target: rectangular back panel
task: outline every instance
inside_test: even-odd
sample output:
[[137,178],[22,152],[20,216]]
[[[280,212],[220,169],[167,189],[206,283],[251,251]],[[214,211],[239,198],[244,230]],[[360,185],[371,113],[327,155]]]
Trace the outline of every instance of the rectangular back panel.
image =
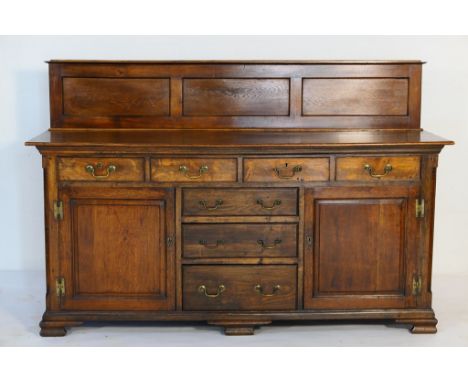
[[188,116],[289,116],[289,79],[185,79],[183,83],[183,115]]
[[178,129],[241,129],[260,128],[283,129],[365,129],[372,128],[387,129],[420,129],[421,62],[242,62],[148,62],[94,61],[51,61],[50,65],[51,128]]
[[136,79],[96,78],[63,78],[63,114],[70,116],[97,117],[116,116],[169,116],[169,108],[170,92],[168,79],[146,79],[140,78]]
[[374,78],[370,79],[354,78],[340,78],[338,79],[304,79],[303,84],[303,114],[308,116],[319,115],[339,116],[343,115],[382,116],[403,116],[407,115],[408,109],[408,79],[382,79]]

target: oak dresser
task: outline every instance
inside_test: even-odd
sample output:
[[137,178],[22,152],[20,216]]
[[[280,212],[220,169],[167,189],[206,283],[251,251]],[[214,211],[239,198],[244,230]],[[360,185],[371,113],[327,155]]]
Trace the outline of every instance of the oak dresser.
[[93,321],[200,321],[223,327],[227,335],[253,334],[254,328],[278,320],[368,320],[409,325],[413,333],[435,333],[437,321],[431,306],[431,272],[436,170],[439,151],[453,142],[420,130],[421,80],[422,61],[82,61],[51,60],[49,64],[51,125],[49,131],[26,143],[39,149],[44,167],[47,287],[46,310],[40,324],[42,336],[64,336],[67,328]]

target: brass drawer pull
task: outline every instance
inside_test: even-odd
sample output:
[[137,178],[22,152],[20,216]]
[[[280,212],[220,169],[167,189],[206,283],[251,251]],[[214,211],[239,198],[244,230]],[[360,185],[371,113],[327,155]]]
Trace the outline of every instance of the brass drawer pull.
[[[302,171],[302,166],[298,165],[297,165],[292,168],[292,172],[290,175],[286,175],[282,174],[281,173],[280,169],[277,167],[276,166],[273,170],[278,178],[283,179],[289,179],[293,178],[296,174],[297,173]],[[285,166],[286,169],[287,165],[287,163]]]
[[281,200],[277,199],[273,202],[272,206],[269,207],[264,205],[264,203],[262,199],[259,199],[255,202],[262,207],[262,209],[268,210],[272,210],[281,205]]
[[196,175],[191,175],[190,176],[188,167],[184,165],[181,165],[179,168],[179,172],[181,172],[186,178],[193,179],[197,179],[201,177],[202,177],[203,174],[207,172],[209,168],[208,167],[207,165],[203,165],[199,167],[198,174]]
[[225,243],[224,240],[217,240],[216,243],[212,244],[208,244],[206,240],[201,240],[200,239],[199,244],[202,245],[207,248],[217,248]]
[[[115,172],[118,168],[116,166],[112,164],[108,165],[106,169],[106,173],[103,175],[96,175],[95,172],[96,168],[92,165],[89,164],[85,166],[85,168],[86,172],[90,173],[94,178],[98,179],[107,178],[109,177],[111,173]],[[100,170],[103,168],[103,165],[100,161],[96,166],[97,169]]]
[[206,204],[208,203],[204,200],[200,200],[199,203],[200,206],[207,210],[216,210],[223,204],[223,200],[219,200],[221,199],[215,201],[215,205],[211,207]]
[[276,295],[277,293],[281,288],[281,286],[279,285],[275,285],[272,290],[272,293],[270,294],[264,293],[263,288],[260,284],[256,284],[258,285],[255,285],[254,290],[261,295],[265,297],[271,297]]
[[276,246],[282,242],[282,240],[281,239],[278,239],[274,240],[273,244],[269,245],[265,244],[266,243],[262,240],[257,240],[257,244],[259,244],[262,248],[263,249],[272,249],[276,247]]
[[383,174],[376,174],[375,175],[374,170],[371,165],[367,164],[364,165],[364,170],[368,172],[371,177],[380,179],[381,178],[389,174],[393,169],[392,165],[388,163],[388,164],[385,165]]
[[209,294],[207,291],[207,287],[204,285],[199,286],[198,288],[198,292],[203,294],[207,297],[211,298],[215,298],[221,295],[226,289],[224,285],[222,284],[217,287],[217,290],[216,294]]

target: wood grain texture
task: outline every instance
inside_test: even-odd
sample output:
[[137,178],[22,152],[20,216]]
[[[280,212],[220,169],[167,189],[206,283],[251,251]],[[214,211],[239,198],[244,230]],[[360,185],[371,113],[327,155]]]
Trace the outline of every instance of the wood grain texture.
[[289,113],[289,79],[221,79],[185,79],[183,82],[183,114],[186,116],[287,116]]
[[[51,124],[54,129],[68,128],[79,129],[92,128],[121,129],[223,129],[227,128],[246,129],[266,128],[271,129],[318,129],[329,128],[352,129],[420,129],[419,111],[421,90],[420,81],[422,63],[413,61],[395,62],[344,61],[340,62],[260,62],[247,64],[239,62],[136,62],[87,62],[59,61],[50,63],[51,105]],[[315,80],[329,84],[322,88],[319,107],[314,109],[317,100],[312,90],[305,86],[304,94],[312,97],[302,99],[302,85]]]
[[[297,215],[298,211],[297,189],[286,189],[266,188],[260,189],[256,188],[228,189],[212,188],[210,189],[185,189],[183,192],[183,215],[188,216],[235,216],[290,215]],[[209,209],[204,206],[205,204]]]
[[123,294],[130,295],[161,295],[161,281],[158,276],[161,272],[160,265],[160,257],[165,255],[164,248],[164,226],[163,206],[160,202],[153,203],[146,201],[134,203],[123,200],[106,201],[80,201],[72,202],[72,207],[74,234],[74,262],[75,266],[74,273],[75,278],[74,293],[79,296]]
[[269,215],[257,216],[247,216],[243,215],[233,216],[192,216],[182,216],[181,221],[184,223],[243,223],[247,222],[252,223],[297,223],[299,220],[299,216],[295,215],[291,215],[283,216],[279,215],[273,216]]
[[166,237],[174,234],[173,209],[173,196],[169,190],[157,189],[137,190],[87,187],[66,188],[61,192],[64,203],[64,219],[61,226],[62,269],[66,285],[66,294],[62,302],[62,309],[102,309],[106,310],[119,309],[170,309],[174,307],[173,247],[166,247]]
[[212,264],[221,265],[296,265],[298,262],[297,258],[293,257],[268,257],[265,256],[261,257],[242,257],[244,258],[236,257],[214,257],[182,258],[182,264],[189,265],[203,265],[201,264],[210,265],[214,265]]
[[438,157],[434,155],[428,155],[421,158],[421,196],[425,201],[425,216],[419,219],[419,228],[421,237],[425,239],[417,242],[418,247],[413,250],[429,255],[417,257],[417,268],[423,270],[422,274],[426,274],[427,277],[422,278],[421,294],[416,297],[418,307],[430,307],[432,303],[432,278],[433,256],[434,225],[436,185],[436,181],[438,161]]
[[331,201],[323,200],[317,201],[316,208],[317,260],[319,273],[317,277],[318,283],[316,293],[321,294],[335,293],[358,294],[402,294],[404,286],[403,274],[404,222],[406,206],[403,199],[344,199]]
[[[393,156],[371,157],[361,157],[338,157],[336,160],[336,179],[346,181],[372,181],[376,182],[387,181],[410,180],[417,180],[420,176],[420,157],[416,156],[407,156],[397,157]],[[372,177],[364,167],[366,164],[370,165],[372,174],[377,175],[385,174],[385,165],[391,165],[392,169],[388,174],[381,178]]]
[[[59,234],[60,224],[54,217],[54,203],[59,199],[57,183],[58,183],[57,166],[57,158],[54,156],[43,156],[42,160],[44,183],[44,216],[46,230],[45,241],[45,252],[46,274],[47,285],[54,285],[57,278],[61,276],[60,271],[60,238]],[[55,310],[60,309],[60,301],[51,293],[46,293],[46,309],[51,310]]]
[[[329,158],[269,158],[265,159],[253,158],[245,158],[243,163],[244,167],[244,182],[277,182],[294,181],[298,182],[319,181],[328,181],[330,176],[329,169]],[[294,168],[300,165],[300,171],[295,172]]]
[[333,79],[329,78],[327,79],[303,79],[303,114],[308,116],[317,115],[348,115],[387,116],[403,116],[408,114],[408,79],[379,79],[349,78]]
[[[271,265],[259,266],[207,266],[196,265],[183,267],[184,291],[183,310],[282,310],[295,309],[296,303],[296,266],[275,266]],[[215,294],[220,284],[225,286],[225,291],[217,297],[211,298],[198,290],[201,285],[205,285],[209,294]],[[257,284],[261,285],[265,294],[273,294],[273,286],[280,285],[280,289],[272,296],[263,296],[254,289]]]
[[333,309],[374,307],[393,308],[408,306],[411,301],[411,280],[414,270],[413,260],[417,253],[407,250],[418,238],[414,225],[415,221],[413,199],[417,191],[416,187],[371,188],[325,188],[309,192],[306,200],[307,230],[313,233],[313,243],[307,250],[305,257],[306,262],[304,299],[306,308],[329,308]]
[[216,223],[214,224],[184,224],[182,228],[183,258],[236,258],[255,257],[259,258],[270,257],[297,257],[297,224],[228,224]]
[[170,100],[169,79],[153,79],[149,78],[143,79],[93,78],[63,78],[63,114],[71,116],[130,116],[134,115],[147,116],[160,116],[169,115],[169,104]]
[[82,131],[58,129],[52,131],[48,131],[27,142],[26,145],[41,148],[82,148],[91,147],[109,151],[118,149],[119,151],[136,150],[165,150],[172,155],[177,151],[184,150],[192,153],[202,149],[205,155],[208,149],[212,152],[219,149],[224,153],[228,150],[234,150],[239,154],[248,149],[252,149],[254,154],[265,153],[279,151],[283,154],[295,149],[305,150],[324,149],[327,153],[348,149],[360,149],[391,150],[397,148],[401,150],[432,148],[439,151],[445,145],[453,145],[454,142],[425,131],[401,131],[397,130],[389,131],[374,130],[360,131],[258,131],[239,131],[225,130],[221,131],[201,130],[196,131],[180,130],[169,131],[165,130],[115,130],[111,131],[93,130]]
[[[59,179],[62,181],[97,181],[101,182],[118,181],[144,181],[144,158],[138,158],[96,157],[88,157],[84,158],[62,157],[58,159],[58,165]],[[95,170],[94,175],[86,170],[87,165],[91,165]],[[115,166],[115,171],[109,172],[109,176],[103,177],[107,175],[109,166]]]
[[[233,158],[216,159],[208,158],[156,158],[151,160],[151,180],[156,181],[183,182],[235,182],[237,179],[237,159]],[[181,165],[187,167],[187,172],[180,172]],[[203,166],[207,167],[206,171],[201,170]]]

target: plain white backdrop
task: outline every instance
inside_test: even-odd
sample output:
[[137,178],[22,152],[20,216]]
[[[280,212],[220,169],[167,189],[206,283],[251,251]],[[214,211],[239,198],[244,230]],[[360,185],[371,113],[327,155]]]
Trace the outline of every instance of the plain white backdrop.
[[[0,281],[11,288],[0,287],[0,328],[24,344],[39,343],[37,323],[43,310],[44,284],[43,280],[42,191],[39,158],[34,149],[21,147],[24,140],[47,127],[47,72],[42,60],[60,56],[74,58],[248,58],[400,58],[416,57],[428,60],[424,75],[423,126],[457,140],[458,146],[447,149],[441,159],[442,181],[439,185],[435,272],[466,271],[466,246],[463,201],[463,173],[460,169],[466,162],[466,69],[467,39],[399,38],[362,37],[204,38],[33,38],[17,39],[0,37],[0,170],[0,267],[16,268],[25,265],[36,272],[0,272]],[[0,13],[0,29],[1,33],[34,34],[214,34],[325,34],[468,34],[466,19],[466,1],[456,0],[413,2],[394,0],[390,3],[367,0],[333,0],[321,1],[299,0],[238,0],[234,2],[214,0],[160,2],[149,0],[113,0],[111,7],[107,1],[81,0],[79,4],[57,0],[5,0]],[[49,339],[51,348],[0,348],[3,376],[8,380],[50,380],[51,359],[55,375],[66,375],[69,382],[82,381],[92,375],[96,378],[113,380],[146,379],[150,375],[199,381],[238,381],[246,376],[273,381],[303,378],[308,375],[318,378],[375,381],[375,374],[384,382],[401,378],[433,380],[454,379],[466,374],[466,353],[453,348],[371,348],[367,349],[305,348],[220,349],[162,348],[64,348],[60,346],[106,345],[109,336],[122,342],[121,334],[111,335],[103,327],[98,341],[91,334]],[[440,322],[437,336],[402,336],[398,342],[398,331],[386,329],[369,333],[365,328],[348,336],[357,347],[363,337],[377,346],[435,346],[439,344],[468,343],[466,326],[468,311],[460,303],[467,294],[465,276],[435,275],[435,306]],[[278,328],[276,334],[285,333],[286,342],[279,342],[274,334],[262,342],[267,346],[294,346],[290,341],[295,335],[284,328]],[[343,346],[343,336],[333,328],[323,331],[327,346]],[[150,328],[134,334],[126,346],[141,345],[140,339],[155,334],[155,329]],[[24,192],[18,195],[20,176],[9,175],[15,161],[21,164],[17,171],[25,171]],[[308,346],[321,346],[315,341],[317,333],[312,329],[304,332],[300,330],[296,338],[309,338]],[[177,328],[170,337],[174,344],[186,340],[186,332]],[[207,346],[205,331],[201,331],[195,344]],[[21,69],[35,80],[21,82]],[[161,347],[159,334],[147,343]],[[27,109],[19,105],[22,98],[29,100]],[[228,347],[230,338],[216,341]],[[450,99],[454,107],[443,107]],[[248,338],[242,338],[244,346],[249,346]],[[83,367],[76,367],[77,358]],[[209,358],[210,368],[204,367]]]
[[43,270],[44,263],[43,185],[40,154],[33,148],[23,146],[25,141],[49,128],[48,76],[46,60],[51,59],[266,59],[420,59],[428,62],[423,68],[422,113],[422,128],[455,141],[457,145],[447,147],[440,155],[438,177],[433,270],[434,274],[468,273],[468,146],[468,37],[389,37],[367,36],[131,36],[23,36],[19,37],[0,37],[0,270]]
[[[423,126],[457,140],[458,146],[444,151],[440,164],[443,184],[439,184],[435,273],[466,271],[466,246],[463,202],[463,173],[455,165],[462,167],[466,160],[466,70],[467,38],[455,40],[424,38],[337,37],[275,38],[104,38],[38,38],[19,41],[0,37],[0,167],[2,174],[0,186],[0,268],[7,264],[9,269],[24,265],[39,271],[25,272],[0,272],[0,278],[9,275],[16,288],[33,273],[43,278],[42,216],[42,192],[39,157],[32,148],[22,148],[22,142],[48,126],[46,69],[41,61],[53,57],[88,58],[277,58],[281,57],[298,58],[422,58],[429,61],[424,74]],[[468,34],[466,19],[466,0],[427,1],[423,3],[394,0],[390,3],[367,0],[329,0],[325,2],[305,0],[241,0],[221,2],[214,0],[159,2],[145,0],[101,2],[82,0],[79,5],[58,0],[8,0],[3,2],[0,23],[2,33],[94,34],[240,33],[263,34],[322,33],[407,34]],[[51,360],[55,374],[66,375],[69,382],[80,381],[90,376],[121,381],[138,378],[144,380],[150,375],[199,381],[237,381],[246,377],[274,380],[301,379],[308,375],[318,378],[374,381],[377,374],[383,382],[400,378],[433,380],[452,379],[466,375],[466,353],[453,348],[378,348],[363,349],[291,348],[234,349],[146,348],[57,348],[1,349],[3,376],[10,380],[50,380]],[[434,284],[436,311],[452,317],[450,322],[440,315],[439,335],[433,336],[406,336],[399,341],[392,341],[395,331],[384,328],[374,336],[374,345],[435,346],[437,342],[451,344],[447,329],[466,344],[468,331],[460,326],[468,320],[468,311],[462,314],[465,276],[436,276],[447,281],[445,290]],[[13,336],[19,327],[24,339],[37,340],[37,322],[43,309],[43,289],[34,281],[29,287],[36,288],[36,315],[27,294],[21,293],[19,305],[18,295],[0,287],[0,302],[10,298],[12,309],[5,309],[0,327]],[[19,177],[6,177],[15,161],[22,163],[27,188],[23,195],[16,195]],[[63,342],[51,341],[49,345],[93,346],[93,342],[79,336],[66,336]],[[23,114],[22,130],[17,122],[23,110],[18,101],[24,95],[33,101],[28,110],[30,115]],[[22,88],[16,86],[21,68],[37,79]],[[140,344],[139,339],[153,333],[153,329],[133,334],[133,341],[125,345]],[[297,337],[309,336],[308,346],[321,346],[315,340],[316,332],[312,329]],[[362,338],[368,339],[374,335],[364,330],[353,335],[355,347]],[[327,346],[343,346],[342,337],[338,332],[334,342],[326,341]],[[102,329],[98,345],[105,346],[109,333]],[[202,330],[195,344],[208,346]],[[266,346],[280,346],[274,335]],[[185,339],[185,332],[176,330],[173,336]],[[446,303],[446,311],[438,304],[437,295]],[[327,340],[335,331],[331,327],[324,336]],[[151,346],[162,346],[157,335]],[[453,107],[438,108],[453,100]],[[426,91],[430,88],[437,90],[430,96]],[[76,367],[77,358],[83,367]],[[209,358],[210,368],[204,367]],[[283,345],[293,346],[288,340]]]

